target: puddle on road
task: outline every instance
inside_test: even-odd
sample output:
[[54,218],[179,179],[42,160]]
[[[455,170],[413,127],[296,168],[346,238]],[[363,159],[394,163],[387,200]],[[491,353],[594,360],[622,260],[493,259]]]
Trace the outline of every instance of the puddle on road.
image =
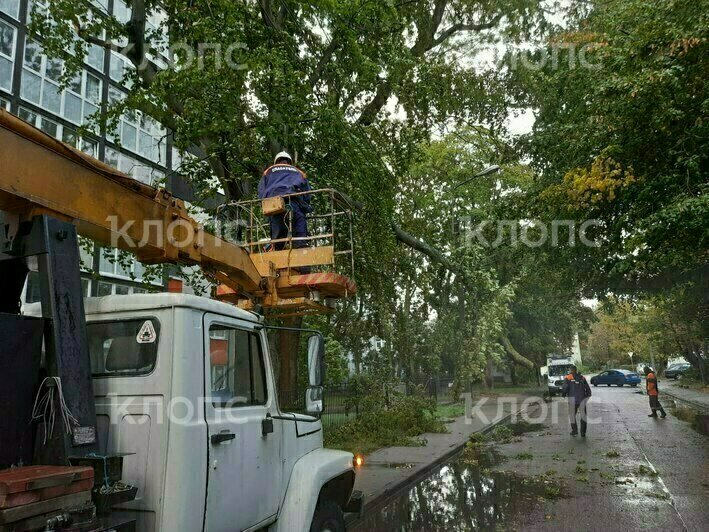
[[694,430],[704,435],[709,435],[709,416],[701,412],[697,409],[681,401],[670,399],[664,399],[664,404],[670,413],[679,419],[690,424]]
[[488,468],[503,462],[504,458],[494,448],[484,444],[470,444],[462,453],[433,472],[427,477],[396,495],[383,507],[368,512],[364,520],[354,524],[353,529],[359,531],[395,530],[401,531],[438,530],[489,530],[508,524],[515,518],[542,504],[545,499],[555,499],[562,495],[557,481],[541,477],[527,477],[510,472],[492,471]]

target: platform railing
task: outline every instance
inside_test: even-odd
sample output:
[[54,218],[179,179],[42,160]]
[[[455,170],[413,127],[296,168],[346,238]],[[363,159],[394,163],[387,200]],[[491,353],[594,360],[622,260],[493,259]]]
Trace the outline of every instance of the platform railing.
[[[276,247],[288,250],[326,246],[333,246],[336,268],[348,270],[350,275],[354,273],[353,225],[352,207],[346,197],[334,189],[319,189],[282,195],[286,206],[285,221],[288,228],[287,238],[271,239],[269,217],[263,214],[262,199],[246,200],[226,203],[218,209],[217,214],[223,228],[228,228],[229,235],[222,235],[244,248],[251,254],[260,254],[274,251]],[[313,212],[306,215],[308,234],[303,237],[293,237],[293,217],[290,205],[302,196],[310,196],[310,204],[313,208]]]

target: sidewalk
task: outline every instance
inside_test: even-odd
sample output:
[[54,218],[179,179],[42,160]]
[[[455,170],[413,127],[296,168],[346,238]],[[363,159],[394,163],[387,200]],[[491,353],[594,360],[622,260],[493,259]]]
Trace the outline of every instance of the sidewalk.
[[675,381],[662,380],[659,389],[661,395],[664,393],[677,399],[684,401],[704,410],[709,411],[709,394],[694,390],[680,387]]
[[[446,424],[449,433],[424,434],[419,437],[426,441],[426,445],[414,447],[394,447],[379,449],[365,458],[365,464],[358,469],[354,488],[363,492],[367,507],[375,506],[384,501],[392,494],[429,473],[431,469],[442,463],[462,449],[473,433],[492,429],[497,424],[506,419],[512,412],[511,404],[515,403],[519,405],[531,396],[520,394],[511,394],[506,396],[488,397],[486,403],[474,410],[479,413],[466,421],[465,416],[456,418],[454,422]],[[473,404],[475,409],[475,401],[483,399],[477,395]],[[484,414],[485,420],[481,419],[480,413]]]

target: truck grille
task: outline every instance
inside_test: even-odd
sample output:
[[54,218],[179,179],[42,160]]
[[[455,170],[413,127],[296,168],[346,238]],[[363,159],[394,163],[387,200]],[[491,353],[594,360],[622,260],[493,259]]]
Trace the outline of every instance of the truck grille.
[[554,383],[555,385],[560,387],[563,386],[563,380],[556,380]]

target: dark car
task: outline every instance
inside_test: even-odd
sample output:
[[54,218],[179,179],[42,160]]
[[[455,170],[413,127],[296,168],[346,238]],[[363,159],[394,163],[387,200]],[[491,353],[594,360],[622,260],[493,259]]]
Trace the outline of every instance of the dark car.
[[665,371],[665,377],[669,379],[676,379],[691,368],[691,364],[687,363],[679,363],[670,365]]
[[593,386],[603,385],[604,384],[608,386],[615,385],[621,387],[627,384],[635,388],[641,381],[640,377],[635,373],[627,370],[619,369],[611,369],[602,372],[592,377],[590,381]]

